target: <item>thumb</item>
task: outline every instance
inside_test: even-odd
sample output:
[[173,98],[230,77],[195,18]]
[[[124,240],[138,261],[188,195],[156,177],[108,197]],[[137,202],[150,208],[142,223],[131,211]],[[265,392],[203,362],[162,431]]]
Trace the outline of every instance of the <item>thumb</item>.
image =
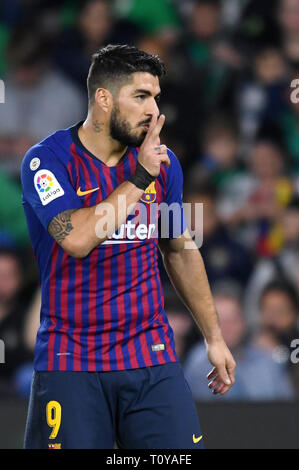
[[218,374],[222,381],[227,385],[231,385],[231,381],[229,377],[228,373],[224,364],[218,367]]

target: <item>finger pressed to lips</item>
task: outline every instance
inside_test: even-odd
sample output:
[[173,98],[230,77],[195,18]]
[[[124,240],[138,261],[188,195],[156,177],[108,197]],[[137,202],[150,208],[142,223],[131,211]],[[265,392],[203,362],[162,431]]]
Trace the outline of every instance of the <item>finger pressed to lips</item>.
[[154,138],[158,137],[160,133],[165,121],[165,117],[164,115],[160,115],[159,118],[153,118],[150,124],[147,136],[148,140],[150,138]]

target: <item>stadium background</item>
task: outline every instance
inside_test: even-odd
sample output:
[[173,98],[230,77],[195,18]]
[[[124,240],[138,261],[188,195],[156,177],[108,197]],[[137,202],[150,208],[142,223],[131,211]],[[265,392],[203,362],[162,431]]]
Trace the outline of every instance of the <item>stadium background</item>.
[[236,384],[225,397],[216,397],[209,393],[205,376],[210,367],[205,356],[202,340],[188,312],[178,299],[161,265],[167,313],[175,334],[177,351],[197,404],[208,448],[298,447],[296,427],[298,421],[299,371],[294,340],[299,339],[298,321],[299,253],[299,104],[291,101],[291,81],[299,77],[299,0],[118,0],[114,1],[94,0],[0,0],[0,78],[5,82],[5,103],[0,104],[0,338],[5,344],[5,364],[0,364],[0,448],[21,448],[32,367],[32,355],[39,318],[39,291],[36,265],[29,241],[21,202],[20,165],[26,149],[57,129],[68,127],[82,118],[86,110],[85,82],[91,54],[106,43],[128,43],[160,56],[166,64],[169,73],[162,84],[161,111],[167,116],[161,139],[179,156],[185,177],[184,202],[204,202],[203,244],[201,250],[216,303],[224,336],[237,362]]

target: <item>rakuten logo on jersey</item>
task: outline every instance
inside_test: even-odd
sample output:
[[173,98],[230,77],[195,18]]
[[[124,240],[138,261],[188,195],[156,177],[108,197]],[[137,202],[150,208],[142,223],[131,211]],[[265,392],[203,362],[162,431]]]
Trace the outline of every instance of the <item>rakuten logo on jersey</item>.
[[97,206],[95,213],[100,217],[96,225],[96,236],[101,239],[104,239],[103,244],[139,243],[148,239],[158,237],[158,212],[151,208],[146,208],[144,204],[137,203],[127,207],[125,196],[119,194],[117,207],[107,202],[103,202]]
[[97,205],[95,213],[98,217],[98,221],[95,228],[95,234],[102,244],[139,243],[147,239],[158,238],[172,239],[180,237],[186,231],[187,236],[184,245],[184,249],[193,249],[202,245],[203,207],[203,203],[186,203],[174,202],[169,204],[165,202],[146,204],[141,203],[126,205],[126,199],[124,195],[118,195],[117,205],[104,201]]
[[137,225],[130,220],[126,223],[121,225],[119,229],[110,237],[102,244],[127,243],[133,243],[142,241],[146,239],[149,239],[153,237],[157,237],[157,230],[155,224],[151,224],[147,225],[141,223]]

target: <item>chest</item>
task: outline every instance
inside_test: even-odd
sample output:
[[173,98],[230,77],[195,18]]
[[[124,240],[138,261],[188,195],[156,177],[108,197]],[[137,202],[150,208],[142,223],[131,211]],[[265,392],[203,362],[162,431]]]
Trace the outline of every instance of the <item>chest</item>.
[[[137,156],[132,155],[125,162],[114,167],[109,167],[91,158],[84,158],[77,156],[73,159],[70,176],[75,191],[82,203],[82,207],[91,207],[96,205],[107,199],[112,192],[120,185],[129,179],[134,172],[136,167]],[[160,216],[159,207],[160,203],[165,199],[166,191],[163,177],[159,177],[147,187],[127,219],[125,224],[121,225],[116,233],[113,234],[112,239],[119,240],[144,240],[154,237],[157,232],[158,226],[158,220]]]
[[[123,163],[113,167],[109,167],[89,157],[83,158],[76,155],[69,170],[72,183],[77,195],[82,202],[83,207],[89,207],[97,204],[108,198],[108,197],[119,185],[128,180],[135,170],[137,158],[132,157]],[[145,206],[146,210],[150,210],[150,206],[160,204],[165,198],[166,193],[164,181],[159,177],[148,186],[140,198],[139,203]]]

